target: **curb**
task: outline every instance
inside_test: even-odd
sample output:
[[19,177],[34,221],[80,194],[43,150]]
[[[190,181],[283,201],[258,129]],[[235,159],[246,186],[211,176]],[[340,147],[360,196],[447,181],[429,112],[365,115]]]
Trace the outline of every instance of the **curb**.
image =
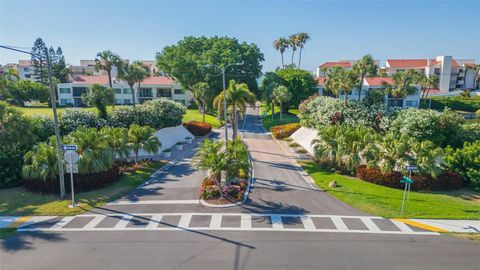
[[445,233],[450,231],[447,231],[447,230],[433,226],[425,224],[415,221],[408,219],[392,219],[396,221],[397,221],[416,227],[426,230],[432,231],[434,232]]

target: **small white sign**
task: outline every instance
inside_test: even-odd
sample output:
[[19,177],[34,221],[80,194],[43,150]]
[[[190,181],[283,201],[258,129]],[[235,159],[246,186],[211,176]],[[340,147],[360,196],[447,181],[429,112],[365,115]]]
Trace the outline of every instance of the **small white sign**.
[[72,173],[77,174],[79,173],[78,164],[68,164],[66,167],[66,173]]
[[405,167],[405,169],[410,171],[417,170],[417,166],[409,165]]
[[78,146],[76,145],[62,145],[63,150],[68,151],[66,150],[71,150],[75,151],[78,150]]
[[79,156],[77,152],[72,150],[66,150],[64,154],[64,159],[67,163],[71,164],[72,163],[74,164],[78,162],[79,158]]

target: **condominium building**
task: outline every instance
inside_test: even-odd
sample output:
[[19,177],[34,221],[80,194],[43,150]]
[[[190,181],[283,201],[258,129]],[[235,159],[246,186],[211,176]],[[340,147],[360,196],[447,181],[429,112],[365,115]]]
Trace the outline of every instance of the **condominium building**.
[[[159,76],[147,77],[139,86],[135,84],[132,91],[127,83],[114,77],[112,81],[115,101],[115,104],[124,105],[135,103],[142,103],[146,101],[163,97],[174,100],[187,106],[189,106],[193,96],[190,91],[183,90],[179,84],[169,77]],[[61,83],[57,85],[59,104],[63,106],[72,106],[79,107],[84,106],[82,95],[87,93],[90,87],[94,84],[98,84],[109,87],[108,75],[98,75],[96,76],[76,76],[72,82],[66,83]]]
[[[95,70],[95,60],[80,60],[80,65],[68,65],[67,68],[72,76],[90,76],[107,75],[107,72],[104,70]],[[145,67],[147,67],[150,73],[150,76],[154,76],[157,75],[158,71],[155,60],[139,60]],[[112,77],[118,77],[118,68],[113,65],[111,73]],[[127,59],[121,61],[127,63],[131,62]]]
[[16,70],[20,79],[34,80],[33,75],[33,68],[31,60],[19,60],[18,63],[8,63],[4,66],[0,66],[0,74],[10,68]]

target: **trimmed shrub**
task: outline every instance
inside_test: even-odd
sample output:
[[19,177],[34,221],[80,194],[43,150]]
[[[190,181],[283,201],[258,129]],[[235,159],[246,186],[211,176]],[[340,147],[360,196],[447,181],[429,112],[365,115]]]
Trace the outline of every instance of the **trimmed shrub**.
[[301,127],[302,126],[298,123],[289,123],[291,124],[278,125],[273,127],[272,126],[270,130],[275,138],[282,139],[290,136],[291,135]]
[[458,173],[464,177],[470,184],[475,190],[480,190],[480,141],[476,141],[472,143],[466,142],[463,148],[459,148],[455,150],[449,147],[445,151],[444,160],[446,165],[449,169]]
[[211,124],[195,121],[191,121],[183,124],[185,128],[195,136],[204,136],[211,132],[212,128]]
[[219,187],[216,185],[212,185],[201,188],[200,194],[200,198],[207,200],[216,199],[220,198],[220,194],[221,195]]
[[23,158],[24,151],[18,149],[5,149],[0,147],[0,189],[12,187],[16,186],[21,185],[22,178],[22,174]]
[[223,188],[223,194],[231,198],[233,198],[237,199],[238,194],[242,191],[241,190],[239,186],[235,185],[225,185]]
[[39,141],[44,141],[48,139],[48,137],[49,137],[55,134],[55,130],[53,118],[43,115],[35,115],[31,117],[31,120],[33,128],[33,132],[37,137]]
[[[77,174],[74,177],[74,187],[76,192],[88,191],[104,187],[111,184],[119,179],[120,171],[118,166],[114,166],[114,167],[106,171],[94,174],[85,175]],[[33,191],[49,193],[59,193],[59,183],[57,179],[48,179],[44,180],[40,179],[24,179],[24,187],[29,190]],[[68,193],[70,190],[70,185],[68,181],[65,186]],[[69,174],[65,174],[65,179],[69,179]]]
[[[412,174],[412,179],[416,182],[411,187],[412,190],[447,190],[458,189],[463,186],[463,177],[457,173],[451,172],[446,172],[435,178],[429,175]],[[383,173],[378,169],[362,165],[357,168],[357,177],[368,182],[380,185],[394,188],[403,189],[405,185],[400,183],[400,181],[403,176],[401,172],[396,171],[387,173]]]
[[107,125],[106,120],[98,118],[94,112],[83,109],[66,109],[60,114],[59,121],[60,131],[62,135],[65,135],[76,130],[76,129],[80,127],[91,128],[99,128]]
[[457,110],[470,112],[474,112],[480,109],[480,96],[467,97],[457,96],[451,97],[432,97],[431,104],[431,109],[438,109],[443,110],[446,106],[454,110]]

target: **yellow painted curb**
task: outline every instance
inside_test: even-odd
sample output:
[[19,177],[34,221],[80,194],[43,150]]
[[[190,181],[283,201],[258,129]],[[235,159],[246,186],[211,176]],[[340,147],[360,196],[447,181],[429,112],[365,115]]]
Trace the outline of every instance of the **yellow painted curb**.
[[407,219],[392,219],[412,226],[427,230],[437,232],[447,232],[449,231],[440,228],[425,224],[415,221]]
[[20,226],[22,224],[30,220],[31,218],[31,216],[24,216],[19,218],[14,222],[9,225],[10,228],[16,228]]

